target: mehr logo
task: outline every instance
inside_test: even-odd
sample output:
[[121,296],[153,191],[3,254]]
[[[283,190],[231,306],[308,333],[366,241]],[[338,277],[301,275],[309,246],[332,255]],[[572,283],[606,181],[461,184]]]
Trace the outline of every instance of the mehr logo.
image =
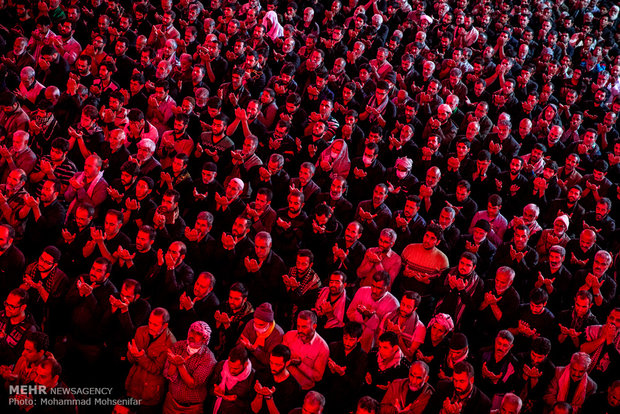
[[12,395],[18,394],[25,395],[46,395],[46,387],[42,385],[9,385],[9,394]]

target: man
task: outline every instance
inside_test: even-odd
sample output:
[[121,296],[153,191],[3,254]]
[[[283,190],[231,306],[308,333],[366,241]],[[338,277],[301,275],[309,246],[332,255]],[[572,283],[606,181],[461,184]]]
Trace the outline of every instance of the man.
[[573,284],[573,291],[581,290],[590,291],[594,298],[594,304],[593,313],[602,320],[603,314],[613,299],[617,286],[615,281],[607,273],[612,264],[612,258],[610,253],[604,250],[600,250],[595,253],[590,273],[589,268],[577,271],[574,275]]
[[161,304],[168,308],[172,309],[175,304],[175,300],[185,291],[189,288],[194,278],[194,271],[184,261],[187,251],[185,244],[177,241],[170,244],[165,255],[162,249],[159,249],[157,253],[157,263],[152,268],[144,280],[145,294],[153,306]]
[[190,326],[186,340],[178,341],[167,350],[167,359],[163,372],[164,377],[168,380],[168,389],[163,408],[164,412],[172,412],[180,410],[196,410],[201,408],[208,394],[208,382],[217,361],[208,346],[211,335],[211,328],[205,321],[196,321]]
[[[344,233],[344,237],[340,237],[332,247],[331,251],[328,255],[327,260],[327,267],[331,270],[338,270],[345,271],[350,275],[357,275],[356,270],[360,265],[365,254],[366,248],[359,240],[362,234],[362,225],[356,221],[348,223]],[[357,277],[353,278],[349,278],[348,286],[357,286]]]
[[420,346],[424,341],[424,337],[426,333],[426,329],[416,312],[417,307],[422,299],[416,292],[406,291],[403,295],[398,309],[387,314],[381,321],[379,328],[379,335],[387,331],[395,332],[398,336],[399,342],[399,346],[407,358],[412,358]]
[[372,247],[367,249],[363,260],[357,270],[357,274],[360,286],[367,286],[371,285],[374,274],[385,271],[390,275],[390,281],[393,282],[400,271],[401,263],[401,259],[399,255],[392,250],[397,238],[396,232],[390,228],[382,228],[378,243],[378,247]]
[[421,203],[421,199],[416,195],[407,195],[403,209],[395,211],[392,216],[393,221],[391,227],[395,230],[397,234],[396,251],[402,251],[407,245],[409,241],[420,241],[419,235],[424,233],[427,225],[426,221],[419,213]]
[[5,183],[8,176],[11,171],[15,169],[21,169],[29,176],[36,164],[37,157],[28,144],[29,144],[30,134],[27,132],[20,130],[14,133],[12,137],[12,145],[9,149],[5,146],[0,146],[0,171],[2,171],[0,182]]
[[525,412],[540,412],[543,408],[543,403],[542,398],[555,372],[555,367],[549,356],[551,349],[551,341],[544,337],[540,337],[532,341],[532,349],[517,356],[521,364],[519,370],[522,374],[518,380],[518,384],[515,391],[522,397],[525,402]]
[[529,294],[529,303],[521,304],[518,313],[518,322],[508,330],[516,337],[515,349],[520,352],[530,347],[533,340],[539,337],[551,337],[555,332],[555,316],[547,307],[549,297],[546,290],[539,288],[533,288]]
[[381,403],[381,413],[420,413],[425,410],[434,392],[433,387],[428,383],[429,371],[428,365],[422,361],[417,361],[412,364],[407,378],[394,380],[389,386],[386,393]]
[[289,414],[302,414],[306,413],[319,414],[323,414],[323,410],[326,402],[325,397],[321,394],[315,391],[309,391],[305,396],[303,401],[303,405],[301,408],[297,408],[290,411]]
[[266,302],[256,307],[253,319],[246,324],[237,343],[245,347],[247,351],[254,370],[258,373],[265,374],[269,369],[269,356],[274,347],[281,343],[284,335],[284,330],[274,321],[274,312],[270,303]]
[[305,200],[303,192],[297,189],[292,189],[287,198],[288,206],[277,210],[278,217],[272,233],[274,240],[275,247],[285,262],[286,263],[292,263],[301,242],[301,230],[307,218],[307,215],[303,208]]
[[83,380],[93,380],[98,373],[98,368],[103,356],[105,338],[104,333],[108,322],[103,320],[103,316],[110,307],[109,297],[117,293],[117,289],[109,279],[111,264],[107,259],[100,257],[93,262],[89,274],[80,275],[71,286],[68,291],[65,300],[71,319],[71,329],[70,327],[68,362],[71,366],[78,368],[77,376]]
[[34,385],[43,387],[45,391],[34,395],[32,406],[44,406],[43,402],[38,399],[43,398],[47,395],[53,395],[57,397],[58,406],[54,407],[54,411],[60,414],[70,414],[74,413],[77,402],[71,390],[61,381],[60,376],[62,372],[62,368],[59,362],[52,356],[47,356],[36,366],[36,376],[33,381]]
[[67,216],[74,216],[77,205],[86,203],[93,206],[96,210],[107,198],[107,190],[108,184],[103,177],[102,165],[103,163],[101,159],[97,154],[92,154],[86,160],[83,172],[76,173],[70,181],[67,189],[64,195],[66,201],[70,204],[68,209]]
[[524,224],[520,224],[515,227],[512,242],[506,242],[499,246],[491,265],[492,270],[503,266],[507,266],[513,269],[517,276],[518,283],[515,287],[520,295],[526,296],[527,292],[527,279],[529,274],[534,270],[538,263],[538,254],[533,248],[528,245],[530,234],[529,228]]
[[276,412],[287,413],[291,411],[297,404],[301,396],[301,387],[295,378],[288,369],[288,363],[291,358],[291,351],[286,345],[278,344],[272,350],[269,356],[269,373],[257,373],[257,379],[254,388],[256,395],[251,404],[252,412],[257,413],[264,414]]
[[430,223],[427,227],[423,237],[422,243],[411,243],[404,249],[401,255],[403,263],[402,271],[397,286],[402,290],[410,290],[418,292],[422,297],[422,301],[418,311],[423,318],[429,317],[434,305],[434,300],[431,295],[432,289],[432,282],[439,277],[442,272],[449,267],[448,257],[437,248],[442,236],[442,232],[438,225]]
[[91,228],[91,237],[84,247],[83,252],[83,256],[88,260],[94,253],[94,257],[103,256],[112,263],[115,259],[113,253],[117,251],[120,246],[125,249],[129,247],[130,241],[129,237],[120,230],[123,224],[123,217],[121,211],[111,209],[106,213],[103,229]]
[[496,414],[502,413],[511,414],[520,414],[523,404],[523,403],[520,397],[512,393],[505,393],[501,401],[500,407],[496,410],[492,410],[491,413]]
[[459,412],[463,414],[485,413],[490,411],[491,406],[491,402],[487,396],[474,384],[474,368],[470,363],[462,361],[455,365],[452,380],[444,380],[439,382],[428,406],[429,412]]
[[329,355],[329,351],[327,343],[316,333],[317,323],[317,317],[315,313],[308,310],[304,310],[299,313],[297,317],[297,330],[291,330],[284,335],[283,344],[290,348],[292,357],[289,363],[289,369],[292,375],[296,378],[303,390],[312,389],[323,377]]
[[217,341],[214,347],[216,354],[224,356],[234,347],[247,323],[251,320],[254,309],[248,298],[248,289],[241,283],[235,283],[229,288],[228,300],[221,303],[219,308],[214,315],[216,326]]
[[597,388],[597,384],[588,376],[588,368],[591,362],[590,356],[584,352],[577,352],[572,355],[570,364],[567,366],[555,368],[555,374],[550,383],[544,398],[545,403],[549,409],[557,402],[569,402],[575,412],[579,412],[585,401],[588,397],[596,392]]
[[128,396],[140,401],[141,409],[155,411],[157,406],[163,401],[166,380],[163,374],[164,366],[167,361],[167,350],[177,341],[168,328],[170,316],[167,310],[163,308],[155,308],[151,313],[147,325],[138,328],[134,337],[128,345],[127,359],[132,365],[125,383],[126,392]]
[[215,277],[210,272],[203,272],[198,275],[195,281],[192,289],[181,293],[178,302],[178,306],[173,314],[174,316],[174,324],[173,328],[175,332],[182,333],[189,329],[190,325],[197,320],[204,320],[215,324],[215,319],[213,315],[220,305],[220,301],[213,291],[216,283]]
[[388,314],[398,308],[398,301],[392,294],[388,292],[390,284],[390,278],[386,271],[376,273],[373,277],[373,281],[371,286],[361,287],[356,293],[347,311],[347,316],[349,320],[357,322],[363,325],[364,329],[361,341],[362,349],[368,353],[373,347],[378,333],[381,320]]
[[27,178],[27,176],[23,170],[19,169],[15,169],[9,173],[6,184],[0,184],[0,221],[9,224],[15,229],[18,239],[22,238],[26,223],[27,214],[22,215],[22,211],[25,204],[27,193],[24,188]]
[[339,339],[342,335],[342,330],[345,325],[345,316],[346,308],[350,305],[350,300],[345,290],[345,287],[347,279],[346,274],[340,271],[333,271],[329,278],[329,285],[321,289],[313,309],[317,314],[319,318],[319,331],[321,336],[329,343]]
[[11,365],[16,363],[23,350],[26,334],[37,330],[36,323],[30,312],[27,312],[28,300],[28,292],[20,288],[11,290],[4,302],[4,311],[0,312],[0,330],[4,334],[0,340],[0,365]]
[[4,91],[0,96],[0,125],[4,128],[6,136],[13,136],[14,133],[18,131],[27,131],[30,119],[26,113],[21,107],[15,95],[9,91]]
[[25,208],[31,213],[30,220],[27,222],[25,236],[27,242],[23,245],[28,248],[29,253],[36,254],[41,248],[55,243],[61,235],[62,226],[65,221],[66,211],[64,207],[57,198],[62,188],[60,182],[46,179],[41,188],[40,196],[36,198],[29,194],[25,199]]
[[479,313],[476,325],[479,330],[481,335],[480,342],[489,341],[499,329],[511,327],[517,314],[520,301],[520,296],[512,285],[515,278],[515,271],[509,267],[504,266],[497,269],[494,279],[486,279],[485,284],[483,300],[479,308]]
[[509,330],[500,330],[496,336],[493,345],[481,349],[480,368],[480,380],[478,383],[480,388],[484,393],[494,397],[514,389],[517,378],[517,372],[518,362],[512,351],[515,338]]
[[381,400],[385,394],[390,382],[406,376],[409,369],[409,362],[405,357],[398,344],[398,335],[394,332],[385,332],[377,339],[378,346],[371,351],[368,355],[368,366],[366,374],[364,378],[364,385],[361,392],[365,395],[369,395],[377,400]]
[[461,254],[458,265],[444,272],[443,277],[443,281],[438,281],[436,289],[436,295],[439,299],[435,308],[435,313],[442,313],[449,314],[452,318],[457,329],[464,330],[473,324],[473,316],[472,311],[477,310],[482,300],[482,296],[484,288],[484,283],[480,277],[476,274],[477,256],[473,253],[466,251]]
[[592,361],[588,368],[591,375],[597,382],[602,387],[609,385],[613,380],[618,367],[620,353],[619,349],[620,333],[620,308],[614,308],[609,314],[604,325],[592,325],[585,328],[585,341],[581,346],[581,351],[589,353],[592,357]]
[[363,328],[362,325],[356,322],[347,322],[343,329],[343,334],[340,340],[330,343],[329,348],[329,353],[328,368],[324,380],[325,389],[329,390],[327,396],[329,400],[329,408],[341,412],[345,412],[352,406],[353,400],[360,392],[366,370],[368,360],[367,353],[362,350],[360,343]]
[[29,292],[29,308],[36,320],[45,326],[45,330],[54,340],[56,335],[60,330],[60,326],[64,323],[63,318],[62,303],[70,284],[69,278],[62,270],[57,267],[62,253],[55,247],[50,245],[44,248],[37,261],[30,264],[26,269],[20,289],[21,288]]

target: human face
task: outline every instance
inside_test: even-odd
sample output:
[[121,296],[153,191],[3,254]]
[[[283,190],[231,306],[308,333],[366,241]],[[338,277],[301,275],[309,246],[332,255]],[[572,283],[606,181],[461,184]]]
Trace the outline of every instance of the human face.
[[542,314],[545,308],[546,304],[546,302],[539,304],[533,303],[535,302],[530,302],[530,309],[531,313],[535,315],[539,315]]
[[334,200],[339,200],[342,196],[344,192],[345,188],[344,187],[344,183],[339,179],[334,179],[330,187],[330,197]]
[[298,255],[296,259],[296,267],[299,272],[304,273],[311,267],[312,263],[309,257]]
[[330,276],[329,285],[329,290],[331,295],[338,295],[344,291],[345,286],[343,282],[342,276],[341,276],[337,274],[333,274]]
[[438,224],[444,229],[445,229],[450,226],[451,226],[454,221],[455,216],[451,213],[445,210],[441,210],[440,215],[438,220]]
[[95,262],[92,266],[89,275],[91,283],[100,284],[104,282],[109,276],[109,271],[107,265],[103,263],[99,263]]
[[409,381],[409,387],[411,391],[415,392],[419,391],[428,379],[428,375],[422,367],[421,365],[415,364],[410,368],[408,377]]
[[[194,329],[190,329],[188,333],[187,341],[188,345],[192,348],[198,348],[202,346],[206,341],[202,334],[198,333]],[[232,369],[231,368],[231,372],[232,374]]]
[[56,192],[53,181],[46,181],[41,189],[40,200],[44,203],[49,203],[53,202],[56,198],[58,193]]
[[312,179],[313,175],[312,171],[309,168],[303,167],[301,169],[300,167],[299,177],[300,183],[304,186],[308,184],[311,179]]
[[59,379],[58,375],[54,376],[52,374],[52,366],[46,367],[39,365],[36,369],[36,377],[34,381],[37,384],[46,387],[46,389],[54,388],[57,383]]
[[582,364],[574,362],[571,362],[570,366],[569,367],[570,377],[572,381],[577,382],[581,381],[581,380],[587,373],[587,367]]
[[26,339],[24,343],[24,347],[22,352],[22,356],[29,362],[32,363],[40,360],[43,355],[45,351],[41,350],[37,351],[34,343],[30,340]]
[[432,342],[435,343],[441,342],[446,336],[448,332],[447,332],[446,328],[436,323],[430,327],[430,333]]
[[150,194],[151,190],[146,182],[142,180],[139,180],[136,185],[136,190],[135,188],[136,196],[140,201],[146,197]]
[[598,277],[601,277],[609,268],[611,264],[611,261],[608,261],[605,256],[601,255],[595,255],[592,267],[593,269],[593,274]]
[[358,240],[361,236],[362,231],[361,230],[360,226],[356,223],[350,223],[347,227],[345,231],[345,239],[347,243],[352,244]]
[[424,234],[423,238],[422,245],[425,250],[431,250],[436,247],[439,242],[438,238],[436,236],[433,232],[428,231]]
[[96,177],[99,173],[101,168],[96,158],[94,157],[90,157],[86,160],[84,168],[84,172],[87,178],[91,179]]
[[373,204],[374,206],[378,206],[382,204],[385,200],[387,197],[387,191],[384,187],[380,186],[376,186],[373,192]]
[[437,186],[441,178],[441,174],[439,170],[434,168],[430,168],[426,173],[425,184],[430,187],[433,188]]
[[19,296],[9,293],[4,303],[5,313],[8,318],[14,318],[20,315],[24,312],[27,305],[26,303],[21,304],[21,299]]
[[260,260],[262,260],[266,259],[269,254],[271,250],[271,243],[266,239],[257,237],[255,240],[255,252],[257,256]]
[[474,227],[472,237],[473,235],[473,239],[476,243],[480,243],[485,240],[486,236],[487,236],[487,232],[480,228],[476,227]]
[[43,251],[39,257],[37,264],[37,267],[40,272],[45,273],[51,271],[56,265],[56,263],[53,257],[49,254]]
[[286,362],[285,362],[283,357],[282,357],[271,355],[269,360],[270,370],[273,376],[277,376],[281,374],[285,371],[286,367]]
[[197,219],[194,227],[199,233],[201,235],[205,235],[210,231],[211,227],[208,221],[204,219]]
[[596,241],[596,235],[594,235],[590,232],[584,230],[580,236],[580,246],[581,248],[584,252],[589,250],[593,246]]
[[395,354],[398,347],[396,346],[392,346],[390,342],[384,341],[379,341],[378,350],[378,354],[384,359],[388,359],[392,358]]
[[568,191],[567,198],[570,204],[574,204],[579,201],[579,200],[581,196],[581,191],[576,188],[572,188]]
[[495,282],[495,289],[499,295],[503,294],[510,286],[511,286],[513,281],[509,274],[502,272],[498,272],[496,273]]
[[128,286],[127,284],[123,284],[121,288],[121,291],[119,295],[121,300],[122,300],[128,303],[132,303],[133,302],[137,299],[138,295],[135,294],[135,287],[133,286]]
[[473,385],[473,381],[474,379],[472,375],[471,379],[465,371],[461,373],[453,373],[453,385],[458,395],[464,395],[468,393]]
[[606,203],[597,203],[595,210],[595,216],[597,221],[601,220],[609,213],[610,209]]
[[257,194],[255,202],[255,209],[260,212],[264,211],[270,204],[271,203],[268,199],[267,195],[263,194]]
[[576,298],[575,300],[574,309],[576,313],[579,317],[583,317],[587,314],[590,309],[593,303],[586,298]]
[[178,204],[175,200],[174,196],[164,196],[162,200],[161,207],[163,207],[164,212],[166,213],[170,213],[174,212],[177,208]]
[[241,309],[246,300],[241,293],[237,291],[231,290],[229,293],[228,303],[230,308],[234,311],[237,311]]
[[558,269],[562,264],[564,260],[564,256],[563,256],[559,253],[555,251],[553,251],[549,253],[549,259],[550,267],[553,269]]
[[163,315],[156,315],[152,313],[151,314],[148,321],[148,331],[151,337],[156,338],[168,327],[168,323],[164,323],[164,319]]
[[298,196],[290,195],[288,198],[288,208],[290,213],[295,214],[299,213],[303,207],[304,203],[302,203],[301,198],[302,197]]
[[411,200],[407,200],[403,211],[405,217],[409,218],[413,217],[417,214],[419,210],[419,206],[415,201]]
[[303,342],[308,342],[314,337],[317,325],[308,320],[298,317],[297,320],[297,329],[298,335]]
[[416,304],[414,299],[406,298],[408,297],[403,297],[403,298],[400,304],[399,311],[400,316],[404,318],[409,318],[413,313],[416,309]]
[[[88,210],[82,208],[78,208],[76,211],[75,218],[76,223],[79,228],[81,228],[85,227],[89,225],[93,217],[89,215]],[[0,235],[3,234],[2,233],[1,228],[0,231]],[[0,237],[0,241],[1,239],[1,235]]]
[[472,260],[469,259],[465,257],[461,257],[459,261],[458,267],[458,271],[460,275],[464,275],[462,276],[468,275],[473,271],[475,267]]
[[374,301],[377,301],[381,299],[385,294],[388,290],[389,286],[385,283],[381,281],[375,281],[373,280],[371,287],[371,296]]
[[138,231],[136,238],[136,250],[139,252],[143,253],[149,250],[153,244],[153,240],[150,239],[150,237],[148,233],[142,231]]

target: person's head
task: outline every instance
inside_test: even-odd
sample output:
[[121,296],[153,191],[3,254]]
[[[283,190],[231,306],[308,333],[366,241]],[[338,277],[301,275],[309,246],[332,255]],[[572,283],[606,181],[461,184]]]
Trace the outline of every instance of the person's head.
[[587,374],[588,367],[590,366],[591,360],[590,355],[584,352],[575,352],[571,357],[570,363],[569,367],[570,379],[575,382],[580,382]]
[[432,223],[426,227],[422,242],[422,246],[425,250],[429,251],[435,249],[438,244],[442,241],[443,237],[443,231],[439,225]]
[[390,275],[385,271],[377,271],[373,276],[371,287],[371,296],[374,301],[380,300],[386,294],[390,287],[391,283],[390,279]]
[[363,227],[359,222],[353,221],[346,226],[345,233],[345,240],[348,244],[352,244],[359,240],[362,234]]
[[585,252],[589,250],[593,247],[596,242],[597,238],[596,234],[593,230],[589,229],[585,229],[581,232],[579,240],[580,248]]
[[431,320],[428,325],[430,330],[430,336],[433,343],[438,343],[444,340],[449,333],[454,329],[454,323],[451,316],[447,314],[437,313]]
[[316,391],[309,391],[304,398],[302,409],[302,413],[307,414],[322,414],[326,401],[324,396]]
[[141,286],[140,282],[134,279],[126,279],[123,283],[119,294],[119,298],[123,301],[128,303],[132,303],[139,299],[141,292]]
[[598,250],[594,256],[592,267],[592,273],[599,278],[603,276],[608,270],[613,262],[612,257],[610,253],[604,250]]
[[330,295],[341,295],[344,290],[347,279],[346,274],[338,270],[331,273],[329,279],[329,291]]
[[575,296],[574,300],[574,304],[573,308],[578,317],[583,317],[588,314],[593,304],[593,298],[592,294],[588,291],[584,290],[579,290]]
[[401,300],[399,308],[399,312],[400,316],[404,318],[408,318],[413,315],[421,301],[421,296],[417,292],[411,291],[405,291]]
[[476,267],[477,263],[477,258],[476,254],[467,251],[462,253],[457,266],[459,275],[463,276],[467,276],[471,275],[474,271]]
[[314,259],[314,255],[311,250],[307,249],[300,249],[297,253],[295,266],[300,274],[304,274],[312,267]]
[[506,330],[501,330],[495,338],[494,345],[494,349],[496,360],[498,361],[502,359],[509,353],[512,348],[514,341],[514,336],[510,331]]
[[123,214],[119,211],[114,209],[110,209],[106,214],[104,222],[104,231],[106,236],[111,238],[116,236],[120,230],[123,224]]
[[202,321],[194,321],[190,326],[188,332],[187,341],[188,349],[191,353],[192,350],[198,350],[205,346],[209,343],[211,335],[211,328],[206,322]]
[[49,389],[53,388],[57,386],[60,380],[60,375],[62,371],[62,367],[54,357],[50,356],[42,360],[36,367],[36,376],[34,379],[34,383]]
[[235,282],[231,287],[229,291],[228,304],[230,308],[234,311],[239,311],[243,307],[247,300],[248,292],[247,288],[240,282]]
[[193,292],[195,297],[200,299],[204,298],[212,292],[215,286],[216,280],[213,274],[206,271],[202,271],[199,275],[196,280],[193,287]]
[[498,294],[502,294],[511,287],[514,280],[515,275],[515,271],[511,268],[507,266],[503,266],[498,268],[495,276],[495,289]]
[[269,365],[272,376],[277,376],[285,372],[287,368],[287,364],[291,357],[291,352],[288,346],[281,344],[277,344],[271,351],[269,359]]
[[180,198],[180,193],[173,189],[169,189],[163,194],[162,201],[160,206],[164,214],[169,214],[173,213],[177,211]]
[[471,390],[473,386],[474,382],[474,368],[470,363],[465,361],[461,361],[454,366],[452,380],[454,388],[457,394],[463,396],[468,394]]
[[90,282],[93,284],[101,285],[107,280],[110,274],[111,264],[109,260],[104,257],[98,257],[94,262],[91,267],[89,274]]
[[525,249],[530,235],[530,231],[528,227],[524,224],[520,224],[515,226],[514,230],[513,241],[515,246],[518,251]]
[[304,194],[300,191],[294,188],[289,194],[287,198],[289,213],[296,214],[300,213],[304,205]]
[[5,312],[6,317],[10,319],[22,317],[25,315],[26,310],[29,298],[28,292],[25,290],[20,288],[16,288],[11,291],[7,296],[4,302],[4,306]]
[[299,337],[303,342],[307,343],[313,339],[316,332],[317,324],[317,315],[313,311],[309,310],[304,310],[299,313],[297,317],[297,333]]
[[611,210],[612,204],[610,199],[605,197],[603,197],[598,200],[596,204],[595,211],[595,217],[598,222],[608,215]]
[[519,414],[523,405],[520,397],[512,393],[508,393],[504,395],[501,401],[499,412],[501,414]]
[[42,332],[30,331],[25,334],[25,339],[21,356],[30,364],[34,363],[41,360],[49,349],[49,339],[48,335]]
[[387,331],[379,336],[378,341],[378,356],[383,359],[388,361],[395,356],[399,349],[398,341],[398,336],[395,332]]
[[531,313],[535,315],[539,315],[543,313],[547,304],[549,295],[548,295],[547,291],[541,288],[535,288],[530,291],[529,299],[530,299],[529,305]]
[[168,324],[170,319],[170,314],[165,308],[159,307],[152,310],[148,320],[148,331],[149,335],[153,338],[157,338],[168,328]]
[[20,168],[16,168],[11,171],[8,176],[6,182],[6,189],[8,194],[14,194],[23,188],[26,182],[27,178],[25,171]]

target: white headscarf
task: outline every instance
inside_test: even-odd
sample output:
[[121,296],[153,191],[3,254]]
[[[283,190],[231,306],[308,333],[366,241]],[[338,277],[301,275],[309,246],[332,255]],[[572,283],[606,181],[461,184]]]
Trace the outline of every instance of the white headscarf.
[[268,30],[267,35],[274,41],[278,38],[283,37],[283,28],[279,22],[277,16],[276,12],[272,11],[268,11],[265,15],[263,19],[262,23]]

